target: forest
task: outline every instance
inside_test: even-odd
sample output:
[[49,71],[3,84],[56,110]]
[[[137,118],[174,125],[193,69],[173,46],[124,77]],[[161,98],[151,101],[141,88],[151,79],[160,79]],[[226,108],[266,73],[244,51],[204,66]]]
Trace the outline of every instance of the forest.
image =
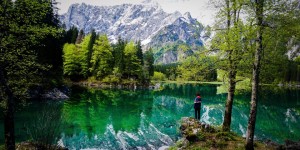
[[87,80],[91,82],[94,81],[100,81],[106,84],[115,84],[122,83],[120,84],[132,83],[136,82],[140,84],[149,84],[150,78],[154,73],[154,69],[153,65],[154,61],[153,54],[151,49],[143,53],[142,46],[140,41],[135,42],[135,43],[131,41],[129,42],[119,37],[117,44],[111,44],[106,35],[97,35],[93,29],[89,35],[84,35],[82,29],[78,34],[78,30],[73,26],[71,29],[67,31],[67,35],[75,38],[71,38],[63,47],[63,65],[64,75],[74,81]]
[[89,33],[85,33],[80,29],[74,27],[67,29],[59,23],[55,0],[1,0],[0,5],[0,41],[0,99],[5,121],[4,125],[5,143],[6,149],[15,149],[14,126],[14,113],[17,106],[25,104],[30,95],[28,91],[40,87],[51,89],[69,82],[75,83],[84,81],[110,85],[128,84],[141,85],[150,85],[155,81],[217,81],[226,83],[228,87],[228,95],[226,101],[224,121],[222,127],[223,131],[230,131],[231,113],[236,86],[239,82],[247,81],[247,86],[252,87],[251,106],[248,129],[249,133],[246,138],[247,144],[247,149],[253,149],[253,141],[255,125],[258,87],[263,84],[268,84],[292,86],[300,84],[300,6],[299,1],[293,0],[235,0],[213,1],[219,11],[214,25],[205,29],[210,33],[209,42],[187,58],[171,64],[155,64],[155,54],[151,48],[144,48],[139,39],[132,41],[119,37],[116,43],[111,43],[107,35],[98,33],[93,30]]

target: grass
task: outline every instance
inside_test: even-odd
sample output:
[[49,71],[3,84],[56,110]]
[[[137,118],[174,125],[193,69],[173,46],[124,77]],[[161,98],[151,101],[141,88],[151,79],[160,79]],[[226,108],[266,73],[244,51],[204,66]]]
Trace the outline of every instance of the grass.
[[[193,150],[244,150],[245,148],[245,139],[242,137],[232,132],[223,132],[220,128],[211,126],[205,127],[206,125],[200,124],[199,122],[192,118],[188,118],[188,121],[182,122],[180,129],[181,129],[181,132],[189,144],[184,145],[182,141],[184,140],[180,140],[173,146],[169,148],[172,150],[182,149]],[[255,150],[273,150],[277,148],[273,146],[268,146],[265,144],[261,142],[257,141],[256,140],[254,146]]]

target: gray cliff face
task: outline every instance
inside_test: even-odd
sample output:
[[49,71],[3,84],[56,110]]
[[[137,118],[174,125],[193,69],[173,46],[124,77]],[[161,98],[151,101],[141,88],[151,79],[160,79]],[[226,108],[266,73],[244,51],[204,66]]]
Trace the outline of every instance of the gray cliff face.
[[181,43],[196,47],[197,46],[202,46],[203,44],[202,37],[201,39],[201,34],[203,30],[203,26],[195,19],[191,18],[190,13],[185,13],[184,16],[178,18],[171,24],[166,26],[160,30],[158,34],[155,35],[150,43],[151,47],[159,46],[168,45],[166,44],[177,42],[177,43]]
[[[195,19],[193,19],[189,13],[182,14],[178,12],[170,13],[164,12],[157,3],[149,2],[139,5],[127,4],[112,6],[97,6],[87,5],[83,3],[81,4],[75,4],[71,5],[67,13],[60,16],[61,23],[65,25],[67,29],[73,26],[77,27],[79,29],[83,29],[85,33],[89,33],[93,28],[98,33],[103,34],[107,34],[113,44],[119,36],[125,39],[134,41],[141,40],[145,49],[149,47],[156,48],[162,47],[173,44],[186,44],[196,49],[197,46],[203,46],[203,41],[201,35],[203,32],[203,26]],[[163,63],[170,63],[178,61],[174,56],[178,55],[175,50],[173,55],[170,51],[159,56],[163,56],[167,60]]]

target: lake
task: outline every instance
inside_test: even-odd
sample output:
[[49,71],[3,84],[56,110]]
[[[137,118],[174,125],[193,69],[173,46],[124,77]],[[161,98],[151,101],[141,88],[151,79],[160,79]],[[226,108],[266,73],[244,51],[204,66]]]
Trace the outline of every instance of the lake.
[[[15,117],[16,127],[16,142],[28,140],[38,133],[44,134],[51,131],[42,125],[43,123],[53,127],[60,126],[61,130],[57,130],[59,137],[57,140],[60,144],[71,149],[157,149],[163,146],[173,145],[180,138],[179,127],[181,117],[190,116],[194,116],[193,105],[193,101],[196,92],[200,92],[202,97],[201,121],[217,126],[221,125],[223,120],[226,95],[226,87],[220,85],[200,84],[163,84],[159,90],[131,90],[109,89],[88,89],[80,87],[73,87],[71,96],[69,100],[61,101],[41,102],[37,101],[29,102],[28,105],[18,110]],[[286,89],[277,87],[263,86],[260,90],[255,136],[258,140],[271,140],[282,144],[287,138],[296,141],[300,140],[300,90],[292,89]],[[248,90],[237,90],[234,102],[231,130],[245,137],[250,107],[250,98],[251,92]],[[1,132],[0,143],[4,144],[3,129],[3,117],[1,117],[0,124]],[[53,120],[47,121],[48,114],[54,114],[55,118]],[[41,126],[44,128],[36,129]]]

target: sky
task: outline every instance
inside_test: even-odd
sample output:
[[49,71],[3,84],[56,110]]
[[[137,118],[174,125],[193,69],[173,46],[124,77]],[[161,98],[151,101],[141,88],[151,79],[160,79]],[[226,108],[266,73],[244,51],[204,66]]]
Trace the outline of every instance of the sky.
[[[183,15],[186,12],[190,12],[192,17],[197,19],[200,22],[205,25],[212,25],[214,21],[213,17],[214,18],[216,11],[211,3],[210,5],[210,0],[152,0],[158,2],[164,11],[168,13],[172,13],[176,11],[180,11]],[[70,5],[76,3],[84,3],[97,6],[109,6],[118,5],[126,3],[133,4],[142,4],[140,3],[146,0],[57,0],[58,4],[57,6],[60,10],[57,12],[60,14],[66,13]]]

